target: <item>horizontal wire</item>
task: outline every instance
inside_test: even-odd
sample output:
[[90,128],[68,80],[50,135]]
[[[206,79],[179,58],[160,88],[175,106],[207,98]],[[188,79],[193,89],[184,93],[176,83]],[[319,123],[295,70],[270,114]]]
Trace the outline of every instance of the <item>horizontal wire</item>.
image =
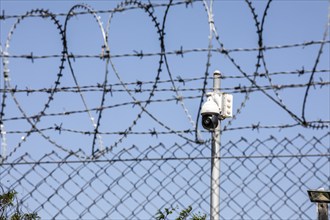
[[129,162],[133,162],[156,161],[185,161],[190,160],[188,161],[199,160],[210,160],[215,158],[221,160],[244,159],[265,159],[288,158],[297,158],[316,157],[320,158],[325,157],[330,157],[329,153],[324,154],[289,154],[279,155],[253,155],[231,156],[209,157],[170,157],[148,158],[141,158],[119,159],[98,159],[94,160],[90,159],[86,160],[66,160],[54,161],[56,160],[50,161],[38,161],[32,162],[34,161],[18,162],[5,162],[0,164],[3,166],[30,165],[37,165],[58,164],[77,164],[84,163],[82,164],[91,163],[108,163]]
[[[128,132],[129,131],[119,131],[107,132],[97,131],[98,134],[105,135],[149,135],[153,136],[173,134],[185,134],[189,133],[191,134],[195,131],[192,129],[183,130],[167,131],[158,131],[155,129],[151,129],[148,131],[135,131],[137,132],[132,131]],[[57,132],[61,134],[65,132],[72,133],[76,133],[84,135],[92,135],[96,133],[95,131],[84,131],[65,128],[62,124],[60,125],[56,125],[49,127],[45,128],[41,128],[23,131],[16,130],[16,131],[7,130],[5,134],[24,134],[28,132],[34,133],[40,131],[53,131]],[[302,125],[299,123],[290,124],[270,125],[261,125],[259,121],[259,123],[246,126],[227,128],[221,129],[222,132],[231,131],[241,130],[245,130],[249,129],[249,130],[272,129],[283,129],[296,127]],[[319,129],[325,129],[330,127],[330,121],[324,120],[319,120],[317,121],[312,121],[306,122],[306,128]],[[200,131],[206,133],[210,133],[207,131]]]
[[[147,2],[149,3],[144,5],[148,6],[149,5],[153,7],[153,8],[162,7],[175,6],[184,5],[189,6],[187,5],[192,4],[195,2],[199,2],[203,0],[184,0],[182,1],[178,1],[170,3],[156,3]],[[134,6],[118,7],[113,9],[105,10],[94,10],[94,13],[99,14],[108,14],[122,12],[130,10],[139,9],[139,6],[136,6],[132,5]],[[52,13],[54,16],[59,17],[75,16],[80,15],[88,15],[91,13],[87,11],[82,11],[80,12],[74,12],[70,14],[64,12],[60,13]],[[0,20],[15,19],[19,18],[23,15],[15,14],[17,15],[7,15],[5,14],[5,10],[2,10],[2,14],[0,16]],[[28,15],[28,17],[40,17],[45,18],[48,16],[46,15],[30,14],[32,15]]]
[[[155,53],[139,51],[134,51],[134,53],[117,54],[111,55],[102,53],[102,54],[75,54],[71,53],[65,57],[75,59],[90,58],[94,58],[101,59],[112,58],[135,57],[143,58],[144,57],[150,57],[164,55],[178,55],[183,56],[184,54],[202,52],[216,52],[220,53],[225,54],[236,52],[250,52],[261,51],[290,48],[297,47],[304,47],[314,45],[325,44],[329,44],[330,40],[320,40],[318,41],[311,41],[300,43],[284,45],[269,46],[265,46],[260,48],[237,48],[233,49],[215,48],[216,49],[202,48],[188,49],[184,50],[182,47],[178,50],[163,52],[155,52]],[[29,59],[33,61],[38,59],[61,58],[63,57],[63,54],[43,55],[34,55],[33,53],[27,54],[18,55],[5,53],[0,53],[0,57],[7,58],[16,58]]]
[[[125,102],[107,106],[91,108],[90,109],[78,110],[68,111],[57,113],[44,113],[42,117],[55,116],[59,116],[77,114],[84,113],[88,111],[96,111],[96,112],[101,110],[114,108],[123,106],[132,105],[132,108],[138,104],[150,102],[149,103],[171,102],[175,101],[176,102],[184,100],[193,99],[197,99],[201,97],[200,95],[194,96],[180,96],[174,97],[166,99],[158,99],[141,101],[131,102]],[[275,89],[279,90],[297,88],[302,88],[307,86],[310,84],[293,84],[285,85],[281,85],[265,86],[260,88],[266,90]],[[253,87],[238,86],[233,88],[223,88],[223,91],[233,90],[232,93],[245,93],[246,91],[255,92],[259,92],[260,89]],[[37,119],[39,115],[35,115],[28,117],[17,117],[3,118],[2,121],[22,120],[25,119]],[[312,85],[315,86],[325,86],[330,85],[330,82],[313,82]],[[179,89],[179,91],[200,91],[203,89],[197,89]],[[155,91],[174,91],[172,90],[164,89],[154,90]],[[33,90],[23,90],[28,94],[33,93]],[[89,92],[95,90],[86,90]],[[48,93],[48,91],[46,88],[45,92]],[[4,91],[5,90],[0,90],[0,93]],[[125,91],[119,90],[123,93]],[[150,91],[149,89],[144,92]],[[11,90],[11,92],[17,92]],[[131,90],[135,92],[137,90]],[[76,91],[70,91],[73,92],[78,92]],[[84,91],[83,89],[79,91]],[[103,91],[102,89],[98,91]],[[60,92],[60,90],[56,92]],[[69,91],[63,90],[67,92]]]
[[[106,109],[109,109],[122,106],[131,105],[132,107],[136,107],[135,106],[143,103],[164,102],[168,102],[175,101],[177,102],[183,99],[181,96],[179,97],[175,97],[166,99],[150,100],[149,99],[145,101],[134,101],[130,102],[120,103],[113,105],[98,107],[88,109],[71,111],[67,111],[59,113],[44,113],[42,117],[53,116],[59,116],[70,115],[80,113],[84,113],[88,111],[98,111]],[[38,118],[40,116],[38,115],[33,115],[35,116],[25,117],[15,117],[11,118],[3,119],[3,121],[15,120],[26,119],[32,119],[34,120]],[[201,97],[199,96],[187,96],[183,98],[186,99],[195,99]]]
[[[105,91],[112,94],[116,92],[133,92],[138,93],[149,92],[153,89],[142,89],[142,85],[148,84],[151,82],[147,81],[147,82],[140,81],[136,83],[128,83],[125,85],[135,85],[139,87],[134,89],[114,89],[115,86],[122,86],[118,84],[100,85],[78,86],[80,87],[60,87],[55,89],[51,88],[31,89],[32,88],[20,89],[16,87],[9,89],[0,89],[0,93],[5,93],[9,92],[14,93],[26,93],[27,95],[35,93],[40,93],[61,92],[66,93],[71,92],[69,93],[88,92],[97,92]],[[309,85],[316,86],[318,85],[322,87],[330,84],[330,81],[320,81],[316,82],[301,84],[278,84],[255,87],[257,86],[241,86],[241,85],[233,87],[225,87],[221,89],[224,91],[230,91],[234,93],[243,93],[248,90],[251,92],[255,92],[261,89],[266,90],[274,89],[279,90],[290,88],[296,88],[305,87]],[[178,91],[182,92],[191,91],[202,91],[204,88],[199,88],[193,87],[195,88],[170,88],[154,89],[154,91],[159,92],[169,92]],[[202,77],[197,79],[180,79],[185,82],[191,82],[195,80],[202,80]],[[213,88],[207,88],[207,90],[211,90]],[[328,72],[327,70],[323,73]],[[318,72],[323,72],[322,70]],[[164,83],[164,81],[159,83]],[[169,80],[165,82],[170,82]]]
[[[60,87],[56,88],[56,92],[75,92],[79,90],[84,91],[103,91],[104,85],[99,84],[95,85],[91,85],[79,86],[79,88],[74,86],[68,87]],[[16,87],[9,89],[0,89],[0,93],[6,92],[23,93],[27,93],[27,95],[31,93],[40,92],[44,92],[48,93],[54,90],[53,88],[49,88],[33,89],[30,88],[22,89]],[[284,71],[278,72],[268,73],[269,76],[284,75],[295,75],[302,76],[302,75],[311,73],[313,71],[301,69],[303,70],[288,71]],[[204,77],[186,78],[182,78],[178,75],[177,79],[173,79],[173,83],[174,82],[178,82],[184,85],[188,82],[192,82],[197,81],[204,80]],[[140,87],[143,85],[153,84],[155,81],[138,81],[132,82],[127,82],[123,84],[127,86],[134,85]],[[109,92],[116,91],[123,91],[121,90],[112,89],[115,87],[122,87],[122,84],[118,83],[108,84],[106,87]],[[238,75],[222,75],[221,78],[224,79],[245,79],[245,76]],[[266,77],[266,73],[257,73],[253,75],[248,75],[249,78],[254,76],[261,77]],[[316,70],[315,73],[330,73],[330,69],[323,69],[321,70]],[[158,84],[171,83],[172,80],[159,80]],[[176,88],[180,91],[190,90],[188,89]],[[209,80],[213,80],[213,77],[208,77]],[[278,85],[273,87],[278,88],[282,86]],[[138,88],[135,92],[140,92]],[[168,89],[169,91],[173,91],[173,89]],[[245,88],[253,88],[253,86]],[[226,90],[230,90],[230,88],[226,88]],[[325,81],[320,83],[326,83]],[[200,89],[195,89],[198,90]]]

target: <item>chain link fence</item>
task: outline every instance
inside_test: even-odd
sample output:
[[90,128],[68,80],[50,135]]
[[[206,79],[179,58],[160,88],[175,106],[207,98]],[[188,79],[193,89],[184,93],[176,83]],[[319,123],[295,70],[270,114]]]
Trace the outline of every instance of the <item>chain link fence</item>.
[[[158,210],[168,207],[186,207],[191,204],[193,209],[202,213],[208,213],[210,204],[210,144],[193,144],[188,142],[171,146],[165,146],[161,144],[154,146],[133,146],[129,149],[121,150],[113,155],[106,155],[96,160],[89,160],[81,161],[70,155],[64,157],[55,152],[50,153],[37,160],[31,157],[28,153],[9,163],[3,163],[0,175],[2,186],[6,189],[17,189],[20,193],[22,208],[37,211],[40,216],[45,219],[152,219]],[[243,138],[237,141],[224,144],[221,150],[220,207],[221,219],[309,219],[314,215],[315,209],[314,205],[308,200],[307,191],[311,186],[328,186],[330,181],[329,150],[328,142],[330,134],[326,132],[325,136],[306,139],[302,134],[290,139],[286,138],[279,140],[272,136],[266,139],[250,141]]]

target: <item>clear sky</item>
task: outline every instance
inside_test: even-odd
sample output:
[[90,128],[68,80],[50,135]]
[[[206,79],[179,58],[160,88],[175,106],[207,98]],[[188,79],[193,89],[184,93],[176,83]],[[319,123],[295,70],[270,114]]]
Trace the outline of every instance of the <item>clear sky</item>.
[[[156,146],[160,143],[172,149],[174,145],[183,146],[187,141],[196,149],[196,130],[200,140],[209,141],[211,136],[202,127],[198,116],[205,76],[208,72],[205,91],[212,91],[212,72],[219,69],[224,77],[221,84],[223,91],[234,94],[234,120],[223,120],[221,141],[223,145],[237,142],[243,137],[250,143],[256,140],[265,140],[271,136],[279,140],[286,138],[290,140],[300,134],[308,140],[314,137],[320,138],[326,135],[325,144],[329,147],[329,128],[314,129],[296,125],[305,121],[315,126],[329,126],[330,99],[329,82],[330,57],[329,46],[329,1],[295,1],[273,0],[267,8],[268,1],[253,1],[251,5],[244,1],[213,1],[213,21],[217,32],[212,32],[212,43],[210,47],[210,17],[206,9],[210,9],[210,1],[206,1],[207,8],[203,1],[173,5],[166,12],[166,1],[149,1],[157,7],[146,11],[134,8],[111,14],[111,10],[117,7],[120,1],[13,1],[1,0],[1,14],[6,19],[1,19],[1,89],[6,87],[24,91],[7,94],[2,118],[7,140],[2,139],[2,155],[10,155],[7,161],[11,162],[28,152],[34,160],[38,160],[44,155],[53,151],[64,157],[67,151],[82,149],[77,158],[90,157],[93,150],[113,148],[113,155],[125,149],[136,145],[139,150],[131,153],[133,158],[150,146]],[[68,53],[77,58],[61,61],[63,43],[60,28],[65,32]],[[54,19],[59,21],[58,27],[49,16],[40,17],[37,9],[44,9],[56,15]],[[104,53],[104,45],[108,45],[111,60],[97,58]],[[260,36],[264,48],[263,59],[257,59]],[[66,14],[77,4],[89,5],[73,9],[73,16],[66,22]],[[234,209],[223,209],[223,216],[235,216]],[[308,182],[310,188],[321,188],[319,180]],[[35,123],[39,131],[26,135],[31,129],[31,123]],[[258,27],[263,29],[259,37],[258,31],[251,6],[257,17]],[[87,134],[93,132],[99,118],[98,135]],[[106,78],[108,93],[102,93],[102,87]],[[202,212],[208,211],[207,204],[199,203]],[[159,30],[165,31],[162,49]],[[9,70],[10,81],[6,82],[3,74]],[[57,87],[61,90],[54,93],[45,90]],[[327,162],[324,172],[330,174],[330,164]],[[37,15],[19,19],[28,12]],[[173,201],[161,198],[158,203],[163,207],[164,201]],[[253,78],[255,73],[270,76]],[[299,192],[299,199],[306,200],[303,192]],[[78,14],[93,9],[96,13]],[[252,89],[248,96],[241,90]],[[201,152],[201,156],[208,156],[209,151]],[[229,50],[229,56],[218,51]],[[208,57],[208,47],[214,49]],[[167,51],[166,58],[158,54]],[[309,215],[313,215],[314,209],[308,209]],[[2,57],[4,53],[10,56],[7,60]],[[294,216],[289,208],[287,216]],[[156,91],[154,82],[159,78]],[[313,86],[307,86],[312,78]],[[43,113],[38,121],[34,116],[38,116]],[[8,184],[15,184],[8,178]],[[294,143],[303,146],[304,142]],[[26,55],[35,59],[26,59]],[[225,162],[224,169],[229,170]],[[187,185],[181,179],[180,184]],[[22,187],[21,191],[30,189]],[[197,166],[202,167],[202,162]]]

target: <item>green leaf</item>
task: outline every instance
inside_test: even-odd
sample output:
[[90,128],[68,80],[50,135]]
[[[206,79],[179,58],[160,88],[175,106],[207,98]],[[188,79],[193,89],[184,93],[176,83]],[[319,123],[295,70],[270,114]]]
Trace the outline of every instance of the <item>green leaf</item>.
[[[17,207],[15,207],[14,206],[14,201],[16,198],[17,193],[14,189],[10,191],[1,195],[0,196],[0,220],[9,220],[7,219],[14,220],[36,220],[41,218],[35,212],[31,213],[21,213],[18,204]],[[7,216],[9,211],[13,209],[9,207],[13,207],[15,208],[14,209],[17,211],[10,216]],[[10,208],[9,210],[7,209]]]

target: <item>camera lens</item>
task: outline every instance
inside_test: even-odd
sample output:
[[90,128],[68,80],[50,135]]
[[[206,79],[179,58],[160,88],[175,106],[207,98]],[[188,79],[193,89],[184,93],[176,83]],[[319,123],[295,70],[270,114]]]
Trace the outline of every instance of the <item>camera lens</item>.
[[202,124],[205,129],[213,131],[211,130],[214,130],[218,125],[218,117],[215,115],[203,115],[202,120]]
[[205,119],[204,124],[204,125],[208,127],[212,124],[212,121],[209,117]]

